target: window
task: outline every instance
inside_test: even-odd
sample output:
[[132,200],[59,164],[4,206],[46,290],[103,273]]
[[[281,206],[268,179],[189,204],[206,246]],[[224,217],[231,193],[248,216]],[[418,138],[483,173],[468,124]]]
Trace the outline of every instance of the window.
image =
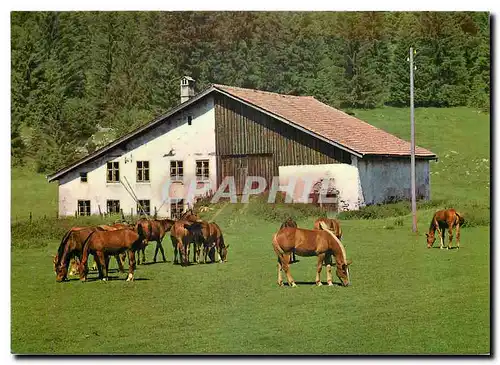
[[150,214],[150,200],[138,200],[137,209],[137,214],[140,215],[144,215],[144,214],[149,216]]
[[192,125],[192,116],[188,116],[187,121],[188,119],[188,125]]
[[197,160],[196,163],[196,179],[199,180],[208,180],[209,178],[209,160]]
[[137,178],[137,182],[149,182],[150,180],[149,167],[149,161],[137,161],[137,175],[136,173]]
[[90,216],[91,214],[90,204],[90,200],[78,200],[78,215],[81,216]]
[[80,172],[80,178],[81,182],[87,182],[88,180],[87,176],[87,172]]
[[183,179],[183,161],[171,161],[170,164],[170,174],[171,180],[178,181],[182,181]]
[[119,174],[119,162],[108,162],[107,165],[107,182],[115,183],[120,181]]
[[110,213],[119,213],[120,211],[120,201],[118,200],[107,200],[107,212]]
[[171,204],[171,219],[180,219],[181,215],[182,216],[184,205],[183,199],[179,199],[177,200],[173,200]]

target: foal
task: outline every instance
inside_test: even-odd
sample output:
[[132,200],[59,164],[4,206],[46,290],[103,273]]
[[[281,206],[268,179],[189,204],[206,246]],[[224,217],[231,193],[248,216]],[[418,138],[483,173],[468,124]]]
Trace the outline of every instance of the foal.
[[445,210],[440,210],[435,213],[430,223],[429,231],[430,232],[426,233],[427,239],[427,247],[431,248],[436,240],[435,235],[435,231],[437,230],[440,237],[440,249],[443,249],[444,243],[445,229],[448,229],[449,242],[448,243],[447,249],[451,249],[452,245],[453,235],[453,228],[457,229],[456,230],[457,242],[457,250],[460,246],[460,227],[464,222],[463,216],[454,209],[447,209]]

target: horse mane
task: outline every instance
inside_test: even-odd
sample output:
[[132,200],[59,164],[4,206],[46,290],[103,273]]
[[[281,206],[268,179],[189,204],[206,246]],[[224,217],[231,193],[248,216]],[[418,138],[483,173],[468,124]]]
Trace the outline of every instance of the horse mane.
[[63,254],[64,254],[65,248],[70,235],[72,234],[73,230],[71,229],[69,229],[63,237],[60,244],[58,248],[58,256],[56,264],[56,268],[60,266]]
[[432,232],[435,232],[436,227],[435,227],[434,223],[436,215],[436,214],[435,212],[431,220],[429,227],[429,234],[432,230]]

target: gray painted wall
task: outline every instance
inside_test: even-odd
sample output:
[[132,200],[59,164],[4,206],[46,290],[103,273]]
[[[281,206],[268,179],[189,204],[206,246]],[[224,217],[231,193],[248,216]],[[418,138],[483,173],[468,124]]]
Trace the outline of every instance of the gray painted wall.
[[[382,158],[371,158],[369,159],[357,159],[356,164],[358,167],[365,204],[368,205],[382,203],[386,202],[391,199],[395,199],[399,200],[404,199],[408,200],[411,199],[411,170],[410,159]],[[416,160],[416,191],[417,199],[423,199],[428,200],[430,197],[430,185],[429,164],[429,160]]]

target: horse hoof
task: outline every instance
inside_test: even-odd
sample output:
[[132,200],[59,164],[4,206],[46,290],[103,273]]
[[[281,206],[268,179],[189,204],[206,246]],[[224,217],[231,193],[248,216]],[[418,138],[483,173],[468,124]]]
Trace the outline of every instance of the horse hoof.
[[331,282],[328,282],[328,286],[334,286],[333,282],[329,281]]
[[321,281],[317,282],[316,281],[316,286],[322,286],[323,285]]
[[105,278],[103,278],[102,281],[106,282],[108,280]]
[[284,286],[283,282],[278,282],[278,286],[283,287]]
[[292,282],[291,287],[296,287],[298,286],[294,283],[296,282]]

